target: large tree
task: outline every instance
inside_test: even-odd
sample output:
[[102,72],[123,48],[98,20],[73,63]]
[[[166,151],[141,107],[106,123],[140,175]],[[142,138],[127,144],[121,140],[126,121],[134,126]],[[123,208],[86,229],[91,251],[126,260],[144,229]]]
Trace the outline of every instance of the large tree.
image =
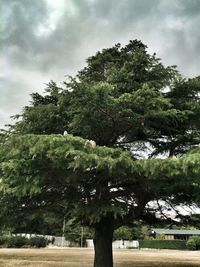
[[191,205],[199,202],[199,171],[198,167],[199,157],[198,149],[193,153],[189,153],[200,141],[199,122],[200,108],[199,101],[200,81],[199,77],[187,80],[182,78],[174,66],[165,68],[155,54],[151,55],[147,52],[147,47],[139,41],[134,40],[124,47],[118,44],[111,48],[102,50],[87,60],[87,66],[74,77],[70,77],[65,83],[65,88],[61,89],[53,82],[49,84],[44,96],[37,94],[32,95],[32,104],[24,109],[19,121],[12,127],[10,135],[2,141],[0,154],[1,166],[2,187],[5,192],[24,197],[36,198],[40,196],[41,203],[45,204],[48,200],[48,195],[55,197],[55,201],[63,205],[67,216],[75,218],[78,222],[94,228],[95,261],[94,267],[113,267],[112,244],[113,231],[128,222],[140,219],[150,222],[166,219],[166,215],[162,205],[175,208],[177,204]]

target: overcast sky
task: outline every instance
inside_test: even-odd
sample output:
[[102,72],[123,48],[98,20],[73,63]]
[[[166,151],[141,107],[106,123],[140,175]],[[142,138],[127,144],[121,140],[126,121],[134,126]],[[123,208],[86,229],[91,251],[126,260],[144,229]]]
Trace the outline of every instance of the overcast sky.
[[131,39],[139,39],[148,45],[150,53],[156,52],[166,65],[177,65],[181,73],[187,77],[200,75],[200,0],[0,0],[0,95],[0,127],[10,122],[10,116],[20,112],[23,106],[28,104],[30,99],[29,94],[35,91],[42,92],[46,83],[52,79],[60,85],[66,74],[73,75],[84,66],[86,58],[102,48],[110,47],[119,42],[125,44]]

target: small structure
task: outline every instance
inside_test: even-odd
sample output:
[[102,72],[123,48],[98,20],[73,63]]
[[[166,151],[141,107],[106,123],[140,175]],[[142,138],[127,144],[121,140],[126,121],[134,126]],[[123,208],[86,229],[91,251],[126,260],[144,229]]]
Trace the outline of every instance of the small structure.
[[156,237],[163,236],[165,240],[188,240],[190,236],[200,236],[200,230],[188,230],[182,229],[178,230],[174,229],[167,229],[153,228],[152,231],[152,236],[156,238]]

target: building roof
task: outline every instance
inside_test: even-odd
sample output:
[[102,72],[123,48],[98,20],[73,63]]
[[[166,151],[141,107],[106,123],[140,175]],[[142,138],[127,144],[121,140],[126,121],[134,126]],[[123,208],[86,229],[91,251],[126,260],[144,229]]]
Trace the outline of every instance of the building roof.
[[182,229],[178,230],[174,229],[166,229],[154,228],[153,227],[152,232],[155,232],[157,234],[175,235],[200,235],[200,230],[188,230]]

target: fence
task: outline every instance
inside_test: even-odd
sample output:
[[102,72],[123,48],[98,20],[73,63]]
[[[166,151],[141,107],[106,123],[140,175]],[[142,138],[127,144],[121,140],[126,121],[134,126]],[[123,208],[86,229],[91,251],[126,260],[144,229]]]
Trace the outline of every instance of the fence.
[[[80,247],[80,244],[66,240],[61,236],[42,235],[29,234],[25,234],[19,233],[21,234],[15,234],[17,235],[24,236],[28,238],[35,236],[46,237],[44,238],[48,239],[53,246],[64,247]],[[113,247],[114,249],[131,248],[138,248],[139,246],[139,242],[136,240],[131,241],[125,240],[115,240],[117,241],[113,241]],[[93,248],[94,247],[93,240],[91,239],[86,239],[86,247],[91,248]]]
[[[116,240],[115,242],[114,240],[112,245],[114,249],[130,248],[138,248],[139,246],[139,242],[136,240],[131,241],[125,240]],[[94,247],[93,240],[91,239],[86,239],[86,245],[87,247],[92,248]]]

